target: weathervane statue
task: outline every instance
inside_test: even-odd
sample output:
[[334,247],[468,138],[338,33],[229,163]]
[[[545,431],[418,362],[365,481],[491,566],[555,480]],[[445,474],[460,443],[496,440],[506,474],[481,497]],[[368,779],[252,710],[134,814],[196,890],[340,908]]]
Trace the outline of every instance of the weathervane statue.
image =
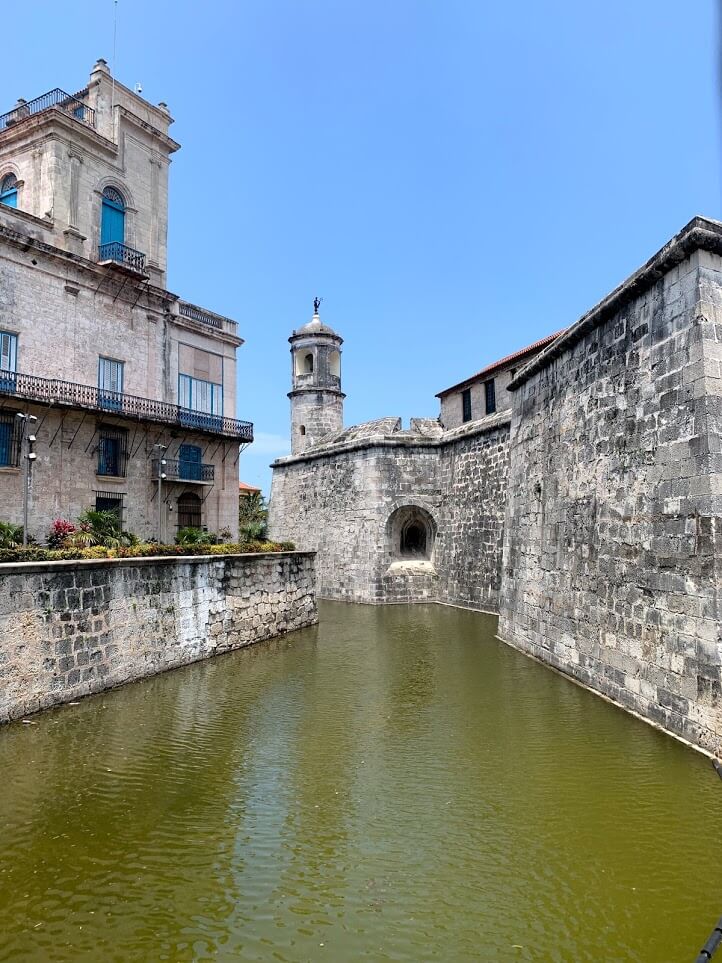
[[318,315],[320,304],[321,303],[323,299],[316,296],[314,299],[313,303],[314,309],[314,315]]

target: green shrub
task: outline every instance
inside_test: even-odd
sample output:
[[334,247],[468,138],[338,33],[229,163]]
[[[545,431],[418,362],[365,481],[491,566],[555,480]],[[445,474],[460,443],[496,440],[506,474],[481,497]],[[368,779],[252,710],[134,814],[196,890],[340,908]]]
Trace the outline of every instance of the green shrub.
[[7,522],[0,521],[0,549],[11,549],[22,545],[23,537],[23,526]]
[[78,528],[68,535],[64,542],[64,546],[76,548],[86,548],[94,546],[101,546],[107,548],[115,548],[131,546],[139,543],[137,537],[130,533],[122,530],[119,516],[116,512],[87,509],[78,516]]
[[215,535],[203,529],[189,526],[180,528],[175,538],[176,545],[207,545],[216,544],[218,540]]
[[0,547],[0,563],[59,561],[124,558],[198,556],[209,555],[227,555],[271,553],[295,550],[292,542],[251,541],[243,544],[231,543],[208,545],[195,544],[179,545],[161,545],[154,543],[141,543],[113,548],[98,545],[86,547],[69,547],[57,550],[53,550],[36,546],[5,548]]

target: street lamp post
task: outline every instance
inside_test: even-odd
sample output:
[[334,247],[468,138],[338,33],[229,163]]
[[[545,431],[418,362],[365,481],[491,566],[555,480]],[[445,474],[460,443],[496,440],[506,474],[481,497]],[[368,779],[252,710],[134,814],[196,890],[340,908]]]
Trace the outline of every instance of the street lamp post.
[[38,458],[34,448],[36,441],[36,435],[29,430],[31,424],[37,422],[37,417],[27,413],[19,413],[15,416],[20,420],[22,426],[21,447],[21,454],[23,466],[23,546],[26,547],[28,543],[28,532],[29,498],[32,464]]
[[159,449],[158,466],[158,541],[161,545],[163,541],[162,492],[162,481],[167,477],[164,468],[166,464],[166,460],[162,454],[167,450],[167,446],[161,444],[157,444],[153,447]]

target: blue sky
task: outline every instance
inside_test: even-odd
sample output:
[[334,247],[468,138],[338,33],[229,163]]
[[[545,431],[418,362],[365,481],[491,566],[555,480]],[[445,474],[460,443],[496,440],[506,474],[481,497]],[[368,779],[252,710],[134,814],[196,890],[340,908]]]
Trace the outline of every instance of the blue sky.
[[[176,120],[171,132],[182,145],[171,168],[169,289],[238,320],[245,343],[239,354],[238,416],[255,421],[258,442],[240,459],[243,480],[270,488],[269,461],[288,446],[289,332],[310,317],[313,295],[323,295],[322,317],[345,337],[343,372],[347,425],[385,415],[437,415],[435,393],[507,353],[572,322],[639,265],[696,213],[720,217],[716,4],[711,0],[682,4],[668,0],[552,0],[506,4],[467,0],[174,0],[119,0],[116,75],[129,86],[142,81],[144,97],[167,101]],[[82,86],[96,57],[112,58],[113,0],[40,2],[16,8],[16,42],[4,44],[0,72],[5,108],[57,86],[71,91]]]

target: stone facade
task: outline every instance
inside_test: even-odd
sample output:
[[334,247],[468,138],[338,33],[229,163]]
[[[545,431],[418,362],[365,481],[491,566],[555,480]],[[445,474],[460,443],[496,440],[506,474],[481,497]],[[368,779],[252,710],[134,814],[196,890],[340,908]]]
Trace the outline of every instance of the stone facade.
[[[54,517],[74,518],[81,509],[118,505],[125,526],[144,538],[172,538],[179,523],[193,523],[237,537],[237,486],[239,447],[252,440],[252,425],[235,420],[236,350],[242,343],[235,322],[182,300],[165,288],[169,156],[180,146],[167,135],[172,119],[165,105],[154,107],[110,77],[106,64],[97,62],[86,89],[67,102],[41,104],[36,113],[22,105],[0,121],[0,184],[11,175],[18,180],[12,204],[0,203],[0,519],[20,524],[23,518],[21,421],[16,412],[35,416],[36,452],[29,509],[29,534],[43,541]],[[117,190],[124,200],[124,245],[100,247],[105,189]],[[157,460],[163,450],[162,511],[158,512]]]
[[[271,536],[289,538],[316,552],[320,596],[368,603],[433,600],[463,604],[487,611],[496,611],[501,569],[501,544],[505,503],[508,416],[498,415],[444,434],[436,421],[416,419],[408,431],[402,430],[400,419],[385,419],[348,429],[303,455],[278,460],[274,467],[270,517]],[[417,510],[428,520],[424,550],[404,552],[399,540],[403,521]],[[469,551],[456,551],[461,538]]]
[[[398,419],[386,419],[327,434],[310,449],[275,462],[270,515],[273,535],[319,551],[319,591],[323,596],[368,602],[435,600],[500,613],[499,634],[506,641],[692,743],[719,754],[722,749],[722,608],[722,224],[696,217],[652,259],[573,326],[491,366],[442,393],[440,421],[417,420],[404,432]],[[486,415],[487,383],[494,379],[497,412]],[[403,557],[405,531],[411,531],[414,550]]]
[[314,556],[297,552],[284,554],[63,562],[0,566],[0,722],[16,719],[27,714],[316,623]]
[[641,271],[554,345],[554,352],[532,364],[516,381],[504,549],[504,575],[499,630],[501,637],[693,743],[719,753],[722,734],[720,564],[722,545],[722,376],[722,226],[697,219]]
[[181,146],[167,133],[173,121],[166,104],[153,105],[112,77],[104,59],[94,64],[86,88],[64,100],[46,95],[41,104],[34,106],[19,102],[0,127],[0,181],[11,172],[18,180],[17,209],[39,220],[52,245],[95,261],[100,241],[102,191],[109,186],[119,188],[126,202],[126,243],[145,254],[152,284],[164,288],[167,262],[168,176],[171,155]]

